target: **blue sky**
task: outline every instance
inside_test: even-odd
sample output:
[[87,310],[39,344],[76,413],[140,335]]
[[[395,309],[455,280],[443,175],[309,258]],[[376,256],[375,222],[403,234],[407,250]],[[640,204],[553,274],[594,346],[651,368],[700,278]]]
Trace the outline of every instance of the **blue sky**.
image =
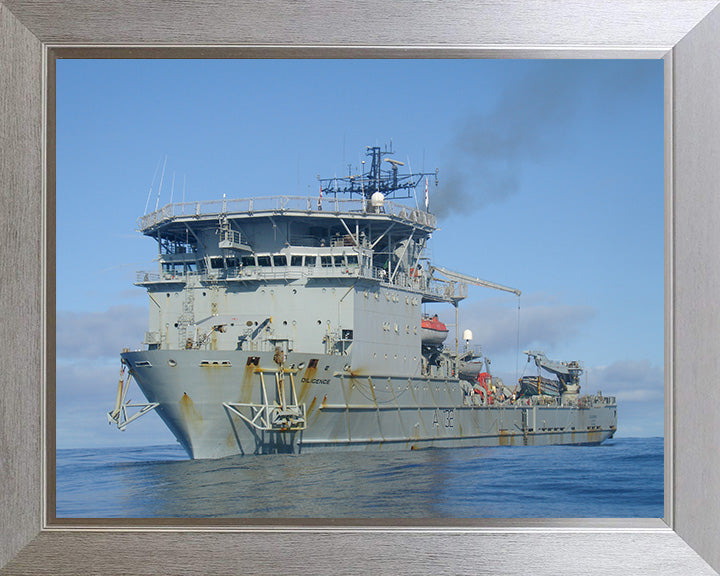
[[[540,348],[551,358],[583,361],[588,371],[584,391],[618,395],[620,436],[659,436],[663,429],[663,61],[417,60],[63,60],[57,61],[57,441],[59,448],[170,443],[175,441],[155,414],[146,415],[122,433],[108,426],[104,415],[113,405],[121,347],[138,348],[147,328],[147,295],[133,284],[137,270],[155,270],[156,243],[136,232],[136,219],[147,210],[173,202],[274,195],[317,195],[317,178],[345,174],[348,163],[358,167],[367,146],[393,144],[395,156],[416,171],[439,170],[439,186],[431,189],[430,209],[439,216],[440,230],[433,235],[430,251],[436,264],[521,289],[519,349]],[[525,368],[525,357],[518,354],[518,302],[514,295],[473,287],[461,308],[461,329],[470,328],[498,374],[511,383]],[[162,190],[158,200],[159,167],[168,156]],[[455,321],[452,307],[438,310],[450,322]],[[135,388],[132,400],[143,399]]]

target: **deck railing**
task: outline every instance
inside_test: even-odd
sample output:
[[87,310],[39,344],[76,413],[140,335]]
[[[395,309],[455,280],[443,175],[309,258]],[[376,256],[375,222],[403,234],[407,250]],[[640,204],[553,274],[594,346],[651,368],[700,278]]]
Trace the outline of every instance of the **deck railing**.
[[[138,219],[138,227],[143,232],[161,223],[179,218],[217,216],[245,213],[252,214],[257,212],[290,213],[300,214],[304,213],[363,214],[376,213],[365,199],[328,198],[289,196],[268,196],[242,199],[224,199],[220,200],[169,204]],[[401,204],[385,201],[378,213],[395,216],[419,225],[436,228],[436,217],[428,212]]]
[[433,298],[446,301],[467,298],[467,285],[457,282],[440,280],[424,276],[411,276],[404,273],[397,273],[391,280],[385,270],[380,268],[354,265],[327,267],[298,267],[292,266],[272,267],[252,266],[214,270],[209,273],[188,272],[184,274],[158,273],[138,271],[136,283],[140,285],[160,283],[188,283],[193,278],[204,282],[227,281],[280,280],[290,281],[302,278],[363,278],[379,280],[383,284],[412,290]]

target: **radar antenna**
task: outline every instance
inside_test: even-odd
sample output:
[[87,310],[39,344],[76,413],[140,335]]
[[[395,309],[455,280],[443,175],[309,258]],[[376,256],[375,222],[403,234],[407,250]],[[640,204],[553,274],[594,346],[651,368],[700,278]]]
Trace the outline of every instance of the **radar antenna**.
[[[392,150],[383,150],[378,146],[367,146],[366,155],[371,157],[369,171],[354,175],[350,172],[347,177],[319,178],[321,186],[321,193],[328,194],[344,193],[352,195],[356,194],[370,200],[373,194],[380,192],[385,198],[411,198],[415,188],[423,178],[433,176],[437,185],[438,169],[434,172],[409,174],[399,173],[399,167],[403,167],[404,163],[386,156],[393,154]],[[383,160],[390,164],[390,168],[383,168]]]

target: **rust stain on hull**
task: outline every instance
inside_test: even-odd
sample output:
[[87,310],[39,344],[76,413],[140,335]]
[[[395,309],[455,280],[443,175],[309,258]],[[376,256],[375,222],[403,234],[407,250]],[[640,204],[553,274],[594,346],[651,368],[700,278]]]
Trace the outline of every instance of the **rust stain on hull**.
[[590,443],[597,443],[601,442],[602,438],[601,432],[599,431],[589,431],[587,434],[587,441]]
[[184,420],[188,425],[198,431],[203,425],[203,418],[200,412],[196,408],[193,401],[185,392],[179,401],[180,411]]
[[307,426],[310,427],[317,421],[321,413],[321,409],[318,409],[316,405],[317,403],[317,397],[313,397],[313,398],[306,412],[306,416]]
[[298,401],[301,405],[305,401],[308,395],[310,389],[312,385],[312,380],[316,378],[317,370],[317,365],[312,367],[307,367],[304,372],[300,380],[300,386],[298,392]]
[[241,385],[240,396],[239,402],[244,403],[250,403],[252,396],[253,381],[254,371],[255,365],[246,365],[244,372],[242,381]]
[[499,429],[499,435],[498,440],[500,446],[505,446],[514,445],[514,437],[505,429]]

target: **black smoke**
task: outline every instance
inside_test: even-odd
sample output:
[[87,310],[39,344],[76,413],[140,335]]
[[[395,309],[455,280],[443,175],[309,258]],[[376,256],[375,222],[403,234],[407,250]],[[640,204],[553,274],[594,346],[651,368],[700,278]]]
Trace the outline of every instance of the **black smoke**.
[[475,211],[489,204],[500,202],[520,191],[521,177],[525,165],[550,157],[554,160],[563,159],[570,154],[567,136],[579,110],[590,105],[590,112],[607,113],[609,108],[622,106],[623,98],[647,89],[652,76],[646,62],[603,63],[572,60],[541,62],[529,73],[508,86],[488,110],[480,110],[458,126],[446,152],[438,188],[431,195],[431,211],[442,219],[454,213]]

